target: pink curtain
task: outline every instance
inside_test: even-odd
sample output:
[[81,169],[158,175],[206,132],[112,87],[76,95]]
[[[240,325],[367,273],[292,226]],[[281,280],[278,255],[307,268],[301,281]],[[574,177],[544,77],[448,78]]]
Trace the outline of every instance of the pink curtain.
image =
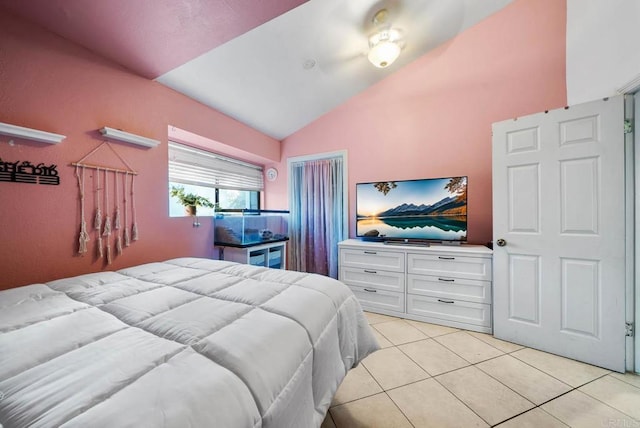
[[338,274],[338,252],[337,243],[344,239],[343,232],[343,214],[345,208],[343,202],[343,163],[342,158],[331,158],[325,159],[292,163],[292,200],[290,206],[291,221],[290,226],[290,269],[305,272],[317,273],[337,278]]

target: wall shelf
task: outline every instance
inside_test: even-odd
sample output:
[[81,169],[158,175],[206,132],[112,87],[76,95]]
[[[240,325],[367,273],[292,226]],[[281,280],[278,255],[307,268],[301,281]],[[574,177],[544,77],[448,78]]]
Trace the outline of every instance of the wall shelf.
[[18,138],[51,144],[58,144],[67,136],[38,130],[4,123],[0,123],[0,134]]
[[120,130],[108,127],[102,127],[99,131],[104,137],[145,147],[155,147],[159,145],[160,141],[130,133]]

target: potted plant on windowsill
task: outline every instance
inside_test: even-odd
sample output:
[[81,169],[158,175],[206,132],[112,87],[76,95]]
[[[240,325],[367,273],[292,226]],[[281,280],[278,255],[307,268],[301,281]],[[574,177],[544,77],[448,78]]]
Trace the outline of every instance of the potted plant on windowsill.
[[217,204],[212,203],[209,199],[192,193],[185,193],[184,187],[178,186],[172,186],[170,193],[171,197],[177,198],[182,205],[185,206],[185,213],[191,216],[196,216],[198,206],[210,208],[214,208]]

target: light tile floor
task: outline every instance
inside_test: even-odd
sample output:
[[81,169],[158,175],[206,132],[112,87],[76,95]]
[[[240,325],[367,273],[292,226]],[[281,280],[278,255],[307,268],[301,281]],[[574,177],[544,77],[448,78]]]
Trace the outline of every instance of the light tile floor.
[[357,367],[349,372],[336,394],[322,428],[469,427],[498,426],[502,428],[552,427],[640,428],[640,375],[618,373],[496,339],[489,335],[370,313],[365,313],[382,348],[368,357]]

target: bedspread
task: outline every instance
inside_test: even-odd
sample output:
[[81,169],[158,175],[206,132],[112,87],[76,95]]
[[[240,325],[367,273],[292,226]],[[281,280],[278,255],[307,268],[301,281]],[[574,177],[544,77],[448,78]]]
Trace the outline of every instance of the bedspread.
[[218,427],[222,428],[251,427],[296,428],[319,427],[335,392],[347,371],[378,347],[356,298],[343,283],[323,276],[205,259],[183,258],[128,268],[115,272],[103,272],[0,291],[0,427]]

